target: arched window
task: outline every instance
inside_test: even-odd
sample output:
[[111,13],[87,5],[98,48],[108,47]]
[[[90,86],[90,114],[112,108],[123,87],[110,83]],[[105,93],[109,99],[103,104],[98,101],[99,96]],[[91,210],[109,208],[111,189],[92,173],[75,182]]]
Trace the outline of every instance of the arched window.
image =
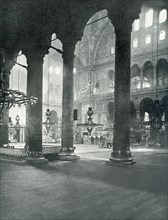
[[115,53],[115,49],[113,45],[111,48],[111,54],[114,54]]
[[133,46],[135,49],[138,45],[138,41],[137,38],[134,38],[133,41]]
[[138,19],[134,21],[133,25],[133,29],[134,31],[138,31],[139,29],[139,19]]
[[51,37],[52,42],[53,40],[57,40],[55,39],[57,38],[55,33],[53,33]]
[[151,87],[152,89],[153,83],[153,66],[151,62],[149,61],[148,61],[144,64],[143,69],[143,88],[149,88]]
[[145,16],[145,27],[148,27],[152,26],[153,22],[153,9],[148,9]]
[[166,35],[166,34],[165,30],[161,30],[159,35],[159,39],[162,40],[164,40]]
[[151,42],[151,35],[149,34],[147,35],[146,36],[146,44],[150,44]]
[[164,9],[160,11],[159,16],[159,23],[162,23],[166,21],[167,17],[167,11],[168,10]]

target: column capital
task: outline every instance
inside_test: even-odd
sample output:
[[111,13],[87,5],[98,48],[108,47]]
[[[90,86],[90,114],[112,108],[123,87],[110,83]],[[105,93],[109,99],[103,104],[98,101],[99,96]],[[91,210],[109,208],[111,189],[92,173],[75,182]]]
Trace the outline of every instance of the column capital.
[[62,41],[63,54],[62,55],[63,59],[67,57],[71,57],[73,58],[76,56],[74,54],[76,42],[74,41],[70,42],[66,41]]
[[31,48],[23,49],[22,52],[26,57],[28,61],[29,59],[34,60],[39,60],[43,61],[43,59],[46,53],[47,55],[48,53],[48,51],[49,47],[45,48],[41,48],[37,47],[38,48],[34,47],[35,48],[29,47]]
[[9,88],[9,78],[10,72],[13,67],[15,63],[16,58],[16,54],[10,54],[10,55],[5,52],[1,51],[0,60],[0,68],[1,68],[0,70],[2,71],[2,75],[4,82],[4,86],[5,88]]
[[115,4],[117,5],[112,8],[112,9],[108,11],[108,16],[115,28],[115,33],[122,33],[124,38],[127,33],[131,33],[132,29],[132,24],[134,21],[134,20],[139,18],[139,14],[141,9],[141,7],[143,0],[132,0],[128,1],[118,0]]
[[7,52],[1,51],[0,60],[0,68],[7,72],[11,72],[10,71],[13,67],[15,64],[16,59],[17,55],[17,53],[9,54]]

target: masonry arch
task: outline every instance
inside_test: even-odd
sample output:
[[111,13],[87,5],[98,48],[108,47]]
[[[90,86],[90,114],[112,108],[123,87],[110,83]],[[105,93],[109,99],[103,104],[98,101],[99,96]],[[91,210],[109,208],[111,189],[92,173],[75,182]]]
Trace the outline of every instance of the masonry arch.
[[147,97],[143,99],[142,100],[140,103],[140,117],[141,121],[144,121],[145,115],[145,113],[148,113],[149,117],[150,118],[151,118],[153,113],[153,109],[154,103],[152,99],[148,97]]
[[148,61],[144,63],[143,68],[143,88],[152,88],[153,86],[153,66],[151,62],[149,61]]
[[135,65],[132,65],[131,70],[131,78],[130,76],[131,80],[131,89],[140,89],[141,85],[140,80],[140,69],[138,65],[137,64],[133,64]]
[[164,87],[168,86],[168,63],[166,59],[164,59],[162,58],[158,60],[157,65],[157,72],[158,86],[160,86]]

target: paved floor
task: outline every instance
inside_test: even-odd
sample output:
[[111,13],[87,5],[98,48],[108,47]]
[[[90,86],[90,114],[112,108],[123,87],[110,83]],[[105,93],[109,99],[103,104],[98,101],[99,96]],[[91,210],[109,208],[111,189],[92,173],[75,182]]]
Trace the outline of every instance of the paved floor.
[[78,146],[76,152],[82,158],[75,162],[49,162],[48,164],[39,166],[33,166],[26,164],[17,163],[1,160],[0,175],[1,173],[0,191],[1,195],[0,200],[0,214],[1,220],[11,219],[12,220],[57,220],[64,219],[81,220],[85,219],[92,220],[92,219],[101,220],[107,219],[114,220],[168,220],[168,173],[168,155],[166,150],[132,149],[133,155],[137,163],[135,165],[127,167],[120,167],[105,165],[104,160],[110,157],[111,149],[103,149],[93,146]]

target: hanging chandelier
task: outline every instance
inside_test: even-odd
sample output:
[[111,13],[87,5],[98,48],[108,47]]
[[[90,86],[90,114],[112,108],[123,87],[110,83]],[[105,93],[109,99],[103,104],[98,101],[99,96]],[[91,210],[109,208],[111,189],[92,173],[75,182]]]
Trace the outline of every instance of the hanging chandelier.
[[88,118],[86,123],[77,124],[77,126],[85,127],[87,130],[89,134],[90,135],[92,131],[95,127],[104,126],[102,124],[94,123],[93,121],[93,117],[92,119],[93,112],[92,107],[88,107],[88,111],[87,112]]
[[4,69],[5,61],[5,56],[3,52],[1,52],[1,61],[0,78],[0,123],[2,123],[2,119],[5,107],[7,109],[11,109],[9,108],[14,107],[17,105],[20,107],[22,106],[20,105],[25,105],[29,104],[31,105],[36,104],[37,100],[37,97],[31,96],[32,97],[28,97],[25,93],[18,90],[13,90],[8,88],[8,82],[5,81],[5,73]]
[[100,127],[101,125],[101,127],[104,125],[96,123],[93,122],[93,118],[92,117],[94,112],[93,111],[91,105],[92,107],[92,76],[93,76],[91,72],[92,72],[93,62],[92,57],[93,59],[93,55],[92,46],[89,41],[90,54],[89,59],[89,64],[90,62],[89,69],[89,82],[88,80],[89,85],[90,105],[87,112],[88,118],[86,123],[77,124],[77,126],[85,127],[87,130],[89,135],[91,135],[91,133],[95,127]]
[[50,80],[50,73],[51,69],[50,62],[50,54],[48,54],[48,93],[47,91],[48,98],[47,96],[48,102],[48,109],[47,109],[45,114],[46,116],[46,121],[44,122],[43,123],[46,129],[47,134],[47,138],[49,136],[51,125],[51,112],[49,108],[49,103],[50,97],[49,92],[50,92],[49,88]]
[[50,120],[51,114],[50,109],[47,109],[46,114],[45,112],[46,116],[46,120],[43,124],[45,125],[47,132],[47,136],[49,134],[51,126],[51,121]]

